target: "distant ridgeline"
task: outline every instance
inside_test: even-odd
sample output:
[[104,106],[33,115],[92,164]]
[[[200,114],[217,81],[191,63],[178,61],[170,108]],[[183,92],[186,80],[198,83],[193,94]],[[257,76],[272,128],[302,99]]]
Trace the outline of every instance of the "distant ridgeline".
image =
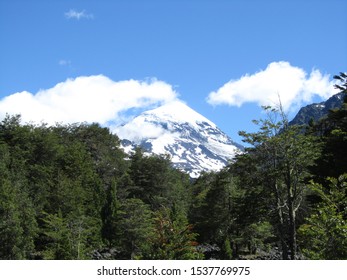
[[328,114],[329,110],[331,110],[335,108],[340,108],[343,102],[344,98],[344,93],[343,92],[336,94],[331,97],[327,100],[319,103],[314,103],[301,108],[297,114],[292,121],[289,122],[290,125],[299,125],[308,124],[312,119],[315,123],[316,122]]

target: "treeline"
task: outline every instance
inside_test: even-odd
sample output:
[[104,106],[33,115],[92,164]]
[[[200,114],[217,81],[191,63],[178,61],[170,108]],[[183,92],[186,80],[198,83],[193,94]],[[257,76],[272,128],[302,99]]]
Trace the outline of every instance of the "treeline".
[[278,108],[264,107],[266,118],[254,122],[260,129],[254,133],[240,132],[248,148],[223,170],[215,174],[203,174],[193,185],[193,199],[189,214],[189,219],[198,234],[198,243],[203,244],[217,244],[217,257],[230,259],[234,258],[257,259],[347,259],[347,75],[343,73],[335,78],[342,82],[336,86],[343,93],[344,101],[341,107],[331,110],[328,115],[316,123],[312,119],[307,126],[290,126],[280,104]]
[[87,125],[83,124],[64,126],[58,125],[53,127],[28,125],[20,125],[20,116],[7,116],[0,124],[0,259],[82,259],[105,258],[134,259],[194,259],[202,257],[196,250],[195,237],[187,218],[190,200],[189,192],[190,182],[188,175],[172,168],[168,157],[146,157],[139,148],[129,159],[120,148],[120,142],[117,136],[111,134],[109,130],[96,124]]
[[[248,144],[245,152],[239,155],[225,168],[219,172],[202,174],[198,179],[193,181],[184,173],[173,168],[167,156],[146,156],[139,148],[130,156],[121,151],[119,138],[97,124],[57,125],[53,126],[28,124],[22,125],[19,116],[6,116],[0,123],[0,259],[246,259],[347,259],[347,99],[342,106],[330,112],[328,116],[317,123],[312,122],[306,127],[290,126],[281,109],[265,108],[268,113],[267,119],[256,121],[260,130],[254,133],[240,132]],[[346,76],[342,74],[338,77],[342,82],[340,89],[346,93]]]

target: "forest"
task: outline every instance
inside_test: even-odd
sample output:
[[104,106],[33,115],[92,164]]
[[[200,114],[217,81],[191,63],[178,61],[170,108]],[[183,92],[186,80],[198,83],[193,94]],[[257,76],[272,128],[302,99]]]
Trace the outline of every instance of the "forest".
[[336,87],[345,94],[344,105],[329,112],[327,116],[316,122],[312,121],[306,126],[289,125],[281,106],[277,108],[264,107],[266,118],[253,121],[259,127],[257,132],[240,132],[246,147],[244,152],[236,156],[225,168],[218,172],[203,173],[199,178],[193,180],[185,173],[172,167],[169,156],[148,156],[139,148],[130,156],[125,154],[120,146],[120,139],[108,129],[97,124],[46,125],[22,124],[20,115],[6,116],[0,123],[0,259],[12,260],[27,259],[154,259],[167,260],[180,259],[347,259],[347,76],[342,73],[334,77],[341,82]]

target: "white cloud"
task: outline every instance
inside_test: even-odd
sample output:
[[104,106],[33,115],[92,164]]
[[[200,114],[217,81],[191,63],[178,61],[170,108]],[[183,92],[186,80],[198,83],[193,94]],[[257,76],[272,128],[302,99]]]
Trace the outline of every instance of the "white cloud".
[[110,122],[114,124],[120,123],[128,110],[137,109],[147,109],[175,100],[178,95],[169,84],[154,79],[150,81],[146,81],[128,80],[116,82],[102,75],[97,76],[81,77],[74,79],[69,79],[64,82],[60,83],[49,89],[45,89],[33,94],[26,91],[15,93],[0,100],[0,118],[4,117],[6,113],[12,114],[21,114],[23,122],[43,122],[54,125],[57,122],[67,123],[82,122],[96,122],[103,124]]
[[138,122],[130,122],[122,126],[116,127],[112,129],[111,130],[115,133],[122,139],[127,139],[135,142],[138,143],[143,139],[152,138],[157,138],[160,136],[164,135],[166,133],[164,129],[161,126],[154,124],[146,122],[136,123]]
[[58,64],[61,66],[67,66],[71,65],[71,61],[69,60],[68,60],[63,59],[59,60]]
[[269,64],[266,69],[251,75],[246,75],[237,80],[229,81],[217,90],[210,93],[206,101],[212,105],[217,105],[226,104],[232,106],[241,106],[245,103],[252,102],[262,105],[277,105],[279,101],[279,95],[282,103],[285,110],[289,110],[296,109],[304,103],[312,101],[313,97],[317,95],[325,99],[338,92],[333,88],[333,82],[329,80],[330,76],[321,74],[319,70],[312,70],[309,76],[303,69],[292,66],[287,62],[281,61],[275,62]]
[[65,13],[65,17],[68,19],[75,19],[79,20],[83,18],[88,19],[93,19],[94,17],[94,15],[92,14],[87,14],[85,10],[81,11],[80,12],[73,9],[70,9],[69,11]]

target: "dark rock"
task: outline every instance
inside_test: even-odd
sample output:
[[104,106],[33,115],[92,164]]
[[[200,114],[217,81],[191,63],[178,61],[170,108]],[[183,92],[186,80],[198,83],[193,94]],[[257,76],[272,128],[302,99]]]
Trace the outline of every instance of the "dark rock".
[[316,122],[320,119],[328,114],[329,110],[331,110],[335,108],[340,108],[343,103],[344,93],[339,93],[334,95],[324,102],[311,104],[301,108],[297,114],[291,122],[289,122],[289,125],[307,125],[312,120]]

